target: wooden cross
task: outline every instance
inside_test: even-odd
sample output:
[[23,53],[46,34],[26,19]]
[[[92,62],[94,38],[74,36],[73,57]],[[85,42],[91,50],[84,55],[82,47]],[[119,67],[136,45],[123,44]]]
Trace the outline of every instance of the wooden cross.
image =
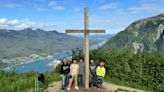
[[84,30],[76,30],[74,29],[70,30],[66,30],[66,33],[84,33],[84,54],[85,68],[85,88],[88,89],[89,87],[89,33],[105,33],[105,30],[90,30],[88,29],[89,25],[88,16],[88,8],[84,8]]

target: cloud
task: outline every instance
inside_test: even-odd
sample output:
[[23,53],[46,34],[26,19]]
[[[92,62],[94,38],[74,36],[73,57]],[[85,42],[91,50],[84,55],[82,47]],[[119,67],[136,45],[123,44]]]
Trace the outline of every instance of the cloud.
[[0,5],[1,7],[10,8],[20,8],[21,6],[21,5],[14,3],[8,3]]
[[8,20],[5,18],[0,18],[0,25],[3,25],[14,26],[18,25],[20,23],[19,20],[16,19],[12,20]]
[[17,30],[21,29],[30,28],[37,29],[38,28],[48,30],[54,30],[54,29],[58,31],[63,32],[64,29],[63,29],[65,25],[64,23],[51,23],[37,22],[31,21],[28,19],[21,19],[23,20],[15,19],[11,19],[11,20],[4,18],[0,18],[0,28],[3,29],[13,29]]
[[0,20],[0,24],[3,25],[6,23],[7,19],[5,18],[1,18]]
[[94,2],[99,3],[104,3],[106,1],[104,0],[93,0]]
[[105,4],[99,7],[98,9],[103,10],[114,9],[119,7],[121,5],[118,3],[108,3],[106,4]]
[[[102,29],[109,30],[106,32],[112,33],[116,33],[123,30],[125,28],[133,22],[135,21],[133,20],[136,20],[141,19],[137,17],[137,19],[135,15],[134,17],[133,14],[129,14],[131,13],[125,11],[125,10],[120,9],[115,11],[114,12],[105,14],[100,16],[98,15],[94,15],[90,16],[90,21],[89,25],[90,23],[90,28],[93,29]],[[143,18],[142,16],[141,18]]]
[[32,1],[41,2],[45,2],[47,0],[34,0]]
[[83,11],[83,7],[77,6],[79,7],[73,7],[73,11],[75,12],[79,12]]
[[[145,12],[150,13],[159,13],[164,12],[164,7],[160,4],[162,3],[152,2],[154,1],[148,2],[144,2],[144,0],[142,0],[141,4],[137,6],[128,8],[128,10],[132,13],[136,14],[137,13],[147,13]],[[163,1],[163,3],[164,3],[164,2]]]
[[164,0],[140,0],[141,3],[156,3],[163,4],[164,2]]
[[48,3],[48,6],[55,10],[64,10],[66,8],[64,6],[60,5],[55,1],[52,1]]
[[44,8],[36,8],[36,11],[43,12],[45,12],[49,10],[45,8]]
[[28,23],[31,27],[34,23],[28,20],[29,19],[19,20],[17,19],[9,20],[5,18],[0,18],[0,23],[1,27],[6,26],[4,27],[8,26],[7,27],[19,28],[23,28],[21,27],[25,28],[27,24],[28,26]]
[[[20,29],[28,27],[34,28],[35,27],[41,27],[39,26],[43,23],[37,23],[30,21],[27,19],[20,20],[16,19],[9,20],[5,18],[0,18],[0,26],[2,27],[6,27],[13,28],[18,29],[16,28]],[[43,25],[42,24],[42,26],[43,26]]]

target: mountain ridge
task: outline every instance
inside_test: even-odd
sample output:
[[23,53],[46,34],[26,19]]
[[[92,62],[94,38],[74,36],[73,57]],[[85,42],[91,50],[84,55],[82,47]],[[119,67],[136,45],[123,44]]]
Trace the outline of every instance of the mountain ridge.
[[[47,52],[52,51],[52,53],[58,51],[56,52],[67,49],[72,49],[81,45],[81,42],[82,40],[76,37],[71,36],[63,33],[59,33],[56,31],[47,31],[40,29],[32,30],[34,29],[28,28],[27,29],[21,30],[8,30],[0,29],[0,39],[2,44],[0,44],[0,47],[1,57],[4,56],[9,56],[7,55],[2,55],[4,51],[5,52],[9,53],[9,50],[13,50],[10,52],[14,53],[13,54],[18,52],[20,51],[21,53],[24,52],[23,49],[28,52],[28,50],[32,51],[33,53],[30,52],[30,54],[38,53],[39,52],[35,51],[34,50],[39,49],[40,49],[39,53],[42,52],[46,53]],[[13,49],[17,49],[19,51],[16,51]],[[61,47],[63,45],[66,47]],[[22,55],[18,55],[16,56],[20,56]],[[31,50],[33,49],[33,51]]]
[[27,29],[21,30],[14,30],[0,29],[0,43],[1,41],[0,48],[0,68],[4,68],[13,66],[14,65],[20,64],[33,62],[33,61],[45,59],[47,57],[52,56],[56,53],[66,50],[71,50],[75,48],[79,48],[83,46],[83,40],[79,38],[65,34],[66,33],[59,33],[56,31],[47,31],[40,29],[32,30],[34,29],[28,28]]
[[103,49],[114,49],[119,50],[125,48],[127,48],[135,52],[135,53],[140,52],[146,51],[149,52],[160,52],[164,53],[164,47],[163,43],[164,39],[164,13],[163,13],[156,16],[151,17],[138,20],[129,25],[126,29],[120,32],[112,38],[108,40],[106,44],[103,47]]

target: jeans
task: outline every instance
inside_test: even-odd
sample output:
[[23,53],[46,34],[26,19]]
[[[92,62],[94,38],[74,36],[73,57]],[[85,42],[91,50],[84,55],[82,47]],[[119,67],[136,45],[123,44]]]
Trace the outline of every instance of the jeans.
[[104,77],[100,76],[97,76],[97,86],[98,88],[102,88],[103,87],[102,83],[103,85]]
[[69,79],[69,75],[67,74],[63,74],[62,77],[62,89],[64,89],[68,84]]
[[78,82],[79,86],[84,86],[84,75],[80,74],[78,76]]
[[97,75],[95,74],[91,75],[90,74],[90,78],[89,85],[91,87],[96,87],[97,77]]

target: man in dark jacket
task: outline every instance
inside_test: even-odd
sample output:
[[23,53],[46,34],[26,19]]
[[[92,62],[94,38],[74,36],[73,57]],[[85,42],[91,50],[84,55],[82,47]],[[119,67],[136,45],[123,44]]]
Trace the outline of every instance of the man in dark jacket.
[[62,63],[60,73],[62,75],[60,75],[62,78],[62,90],[66,89],[65,88],[68,84],[69,79],[70,65],[68,63],[67,59],[63,59],[62,61],[63,65]]
[[96,67],[97,69],[96,63],[95,65],[93,58],[92,60],[91,58],[89,67],[90,71],[90,87],[96,87],[96,78],[97,80],[96,71]]

